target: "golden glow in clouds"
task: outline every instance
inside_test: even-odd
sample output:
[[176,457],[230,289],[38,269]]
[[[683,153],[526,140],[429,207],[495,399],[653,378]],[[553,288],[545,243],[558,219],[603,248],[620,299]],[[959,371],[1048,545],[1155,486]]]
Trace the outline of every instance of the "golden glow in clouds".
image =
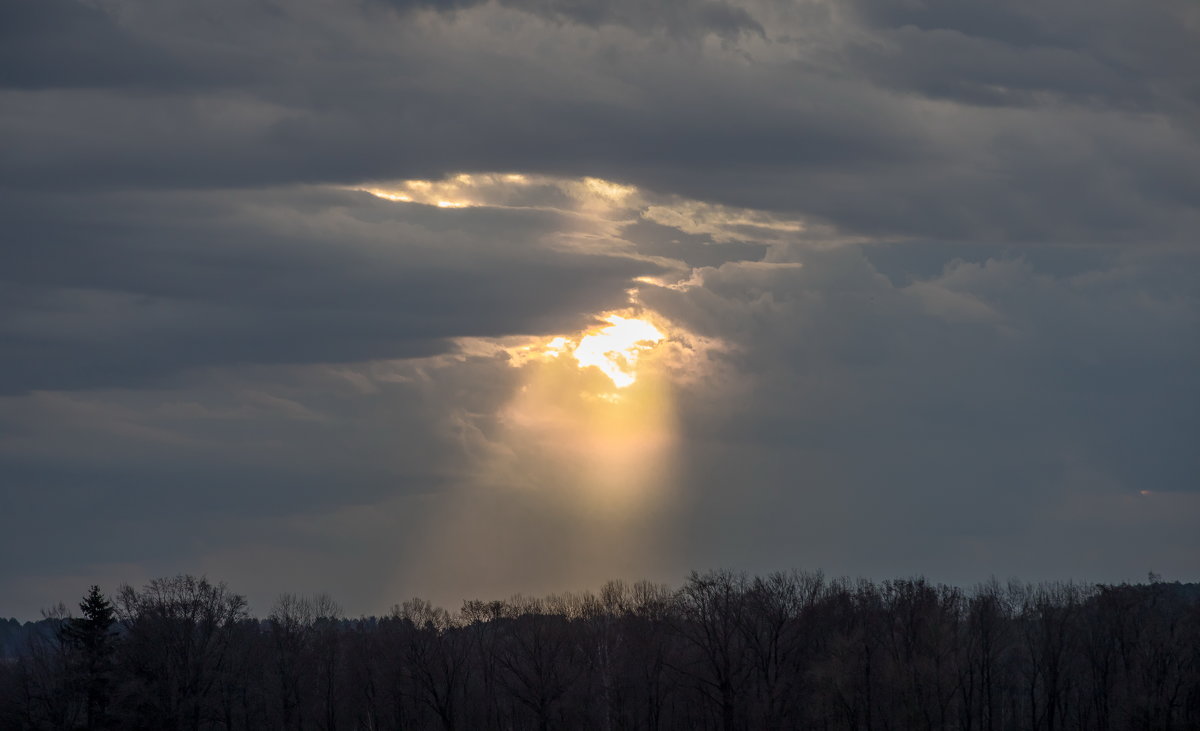
[[677,431],[673,397],[663,360],[667,353],[668,325],[644,313],[625,311],[602,314],[602,324],[573,336],[558,336],[509,350],[513,365],[525,371],[524,384],[504,411],[506,453],[535,468],[516,470],[525,474],[542,474],[547,483],[572,490],[588,509],[622,516],[643,511],[663,497],[673,478]]
[[[617,388],[627,388],[637,380],[637,364],[640,353],[651,348],[665,337],[654,325],[645,320],[622,317],[618,315],[609,315],[605,320],[611,324],[599,331],[583,336],[573,354],[580,367],[596,367],[607,376]],[[557,338],[550,343],[565,343],[565,338]]]

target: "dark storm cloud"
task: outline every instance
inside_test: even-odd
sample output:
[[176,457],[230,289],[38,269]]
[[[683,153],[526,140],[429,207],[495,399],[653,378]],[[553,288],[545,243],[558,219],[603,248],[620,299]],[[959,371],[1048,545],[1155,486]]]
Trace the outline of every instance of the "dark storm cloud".
[[1185,0],[1157,0],[1135,6],[1122,2],[1028,2],[964,3],[951,0],[905,3],[858,0],[849,4],[876,33],[875,43],[864,44],[853,51],[869,74],[890,84],[971,103],[1014,104],[1044,104],[1046,93],[1079,103],[1128,109],[1177,111],[1180,103],[1195,104],[1200,98],[1200,88],[1190,70],[1200,64],[1200,46],[1196,43],[1200,17],[1196,5]]
[[[1192,374],[1199,361],[1196,256],[1130,257],[1052,277],[1009,255],[976,261],[951,260],[942,271],[897,283],[881,275],[859,249],[853,247],[801,255],[802,267],[728,264],[701,272],[703,284],[687,291],[650,289],[642,297],[671,318],[740,346],[725,356],[740,385],[725,391],[704,383],[682,400],[686,425],[689,551],[702,564],[721,562],[752,566],[809,562],[853,573],[870,564],[889,574],[924,572],[968,583],[982,570],[1043,576],[1117,574],[1137,576],[1149,562],[1184,572],[1200,548],[1182,520],[1172,521],[1156,511],[1177,509],[1194,518],[1197,458],[1188,444],[1200,427],[1194,407],[1200,397]],[[1167,497],[1161,505],[1135,503],[1138,489]]]
[[[109,86],[31,92],[52,62],[13,64],[0,132],[11,143],[0,156],[0,182],[8,187],[231,186],[436,176],[459,170],[512,170],[607,177],[705,200],[791,212],[872,236],[999,241],[1180,241],[1197,222],[1200,111],[1192,67],[1198,65],[1194,7],[1177,2],[1083,6],[1064,2],[990,5],[920,4],[902,12],[892,4],[734,5],[765,29],[706,46],[702,36],[718,31],[698,4],[551,3],[523,13],[499,4],[455,5],[452,13],[392,13],[370,3],[247,4],[113,3],[104,24],[141,44],[170,50],[172,61],[139,63],[140,69],[191,69],[176,81],[133,94],[114,76]],[[33,46],[48,58],[71,58],[70,34],[52,32]],[[627,33],[621,23],[640,29],[664,28],[663,38]],[[211,81],[196,89],[187,75]]]
[[658,272],[657,265],[553,249],[540,242],[565,224],[560,215],[533,211],[447,210],[385,202],[360,191],[293,191],[193,194],[9,195],[0,205],[10,246],[0,249],[0,269],[9,283],[1,327],[7,352],[0,371],[3,392],[134,384],[189,368],[242,363],[347,362],[426,355],[447,351],[450,338],[556,331],[578,325],[587,314],[623,303],[623,285],[636,275]]
[[[142,383],[137,390],[95,390],[82,394],[41,393],[5,398],[0,425],[7,440],[2,462],[10,492],[3,533],[13,550],[33,535],[53,531],[57,520],[88,527],[89,533],[108,532],[107,524],[177,525],[185,532],[226,521],[231,516],[248,519],[332,510],[347,505],[376,503],[383,497],[434,491],[460,474],[460,465],[428,457],[447,451],[451,420],[438,398],[435,382],[413,387],[414,369],[360,366],[343,371],[336,367],[291,368],[274,366],[217,370],[157,389]],[[154,542],[140,528],[129,535],[107,541],[95,561],[124,561]],[[507,384],[504,371],[488,373],[497,389]],[[65,546],[55,555],[66,561],[71,549]],[[187,548],[172,542],[163,551]]]
[[[744,8],[727,3],[708,0],[673,0],[649,3],[636,0],[500,0],[500,5],[561,22],[577,23],[592,28],[607,25],[621,26],[639,32],[663,31],[675,36],[690,36],[711,33],[727,38],[735,37],[742,32],[764,33],[763,29]],[[432,10],[450,13],[482,4],[486,0],[377,0],[402,10]]]
[[150,38],[140,37],[121,26],[116,18],[102,7],[73,0],[5,0],[0,6],[0,87],[33,90],[76,87],[155,88],[168,91],[183,87],[214,82],[220,69],[227,68],[226,63],[208,64],[210,68],[193,67]]

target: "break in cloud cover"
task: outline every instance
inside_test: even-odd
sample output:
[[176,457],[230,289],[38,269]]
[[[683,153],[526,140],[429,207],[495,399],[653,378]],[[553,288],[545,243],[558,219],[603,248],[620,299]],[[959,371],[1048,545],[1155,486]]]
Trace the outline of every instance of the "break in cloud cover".
[[[1114,581],[1147,573],[1193,581],[1200,561],[1200,300],[1200,7],[1190,0],[892,1],[288,0],[0,0],[0,500],[0,613],[26,617],[96,581],[106,587],[184,571],[227,580],[263,613],[280,591],[330,591],[351,613],[379,611],[414,593],[454,606],[465,597],[589,587],[616,576],[677,581],[689,568],[809,568],[879,578],[918,573],[968,584],[994,575]],[[621,390],[572,352],[614,313],[651,323],[663,338],[635,349],[637,384]]]

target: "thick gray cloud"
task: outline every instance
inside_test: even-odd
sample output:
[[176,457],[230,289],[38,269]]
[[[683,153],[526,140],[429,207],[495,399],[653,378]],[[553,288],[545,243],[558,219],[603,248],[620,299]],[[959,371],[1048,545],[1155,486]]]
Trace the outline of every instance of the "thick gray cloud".
[[[250,593],[260,612],[277,591],[334,591],[352,611],[375,611],[412,592],[451,602],[464,595],[579,588],[616,574],[673,580],[689,568],[808,566],[875,576],[923,571],[964,583],[996,574],[1114,579],[1194,570],[1200,350],[1200,176],[1200,13],[1193,2],[774,2],[271,0],[0,0],[0,553],[23,558],[0,569],[1,616],[70,598],[92,579],[108,584],[179,571],[208,572]],[[500,351],[521,336],[577,333],[633,290],[639,302],[701,342],[670,387],[675,490],[646,510],[606,523],[583,501],[588,468],[553,454],[555,429],[538,432],[512,413],[539,370]],[[468,205],[388,201],[358,189],[469,172],[524,173],[520,185],[493,178]],[[636,187],[587,193],[587,176]]]
[[[466,169],[600,175],[706,200],[805,214],[871,235],[998,241],[1177,239],[1196,222],[1197,108],[1194,8],[1185,2],[1113,3],[1085,11],[1074,3],[1004,4],[969,12],[938,4],[902,13],[891,6],[757,3],[739,7],[766,31],[719,38],[693,27],[704,15],[687,3],[628,20],[649,35],[588,18],[628,15],[624,4],[592,3],[530,13],[488,3],[446,12],[394,13],[381,4],[300,2],[283,5],[229,1],[210,4],[113,2],[85,11],[127,37],[170,58],[136,65],[176,77],[174,82],[129,89],[132,73],[52,91],[29,89],[48,75],[98,72],[104,63],[73,63],[68,21],[38,42],[23,63],[14,59],[0,130],[7,140],[0,181],[11,187],[216,186],[434,176]],[[27,15],[29,2],[8,0]]]
[[1198,507],[1194,476],[1200,466],[1189,443],[1197,432],[1195,366],[1198,361],[1195,258],[1115,261],[1100,269],[1056,277],[1037,272],[1025,260],[1008,258],[948,262],[943,272],[898,284],[881,275],[860,250],[804,254],[801,268],[767,268],[730,264],[703,272],[704,285],[685,292],[660,290],[645,297],[665,314],[741,345],[729,367],[740,387],[698,391],[683,400],[692,506],[689,551],[701,564],[730,563],[751,567],[799,562],[851,573],[931,573],[940,579],[968,583],[987,573],[1045,578],[1070,574],[1095,578],[1138,577],[1150,563],[1187,576],[1200,548],[1189,527]]
[[[861,19],[894,47],[892,68],[920,89],[993,89],[999,102],[1006,91],[1018,92],[1051,91],[1079,101],[1146,109],[1158,101],[1173,107],[1183,99],[1195,103],[1200,89],[1187,69],[1200,62],[1200,52],[1195,43],[1200,17],[1196,4],[1181,0],[1156,0],[1133,7],[1119,0],[1037,3],[1009,0],[984,5],[935,0],[908,3],[856,0],[849,4]],[[968,61],[968,65],[943,63],[940,73],[929,61],[940,52],[945,60]]]
[[[636,32],[665,32],[673,36],[692,36],[712,33],[720,37],[734,38],[741,32],[763,33],[763,29],[745,9],[728,3],[709,0],[674,0],[652,3],[639,2],[635,0],[502,0],[501,5],[564,23],[576,23],[591,27],[610,25],[624,27]],[[379,0],[403,11],[431,10],[450,13],[483,4],[484,0]]]
[[3,325],[8,354],[0,370],[4,391],[134,384],[189,368],[240,363],[347,362],[445,352],[449,338],[558,331],[585,321],[590,313],[622,304],[624,284],[634,276],[658,272],[659,266],[618,257],[553,250],[543,240],[565,224],[561,215],[534,211],[442,210],[425,206],[398,206],[360,191],[242,191],[238,192],[13,195],[0,204],[13,245],[0,252],[0,266],[16,286],[8,292]]
[[5,87],[23,89],[42,89],[50,87],[124,87],[175,83],[186,75],[184,69],[177,67],[170,55],[141,40],[121,27],[112,15],[100,8],[71,0],[50,0],[35,2],[17,0],[0,4],[0,83]]

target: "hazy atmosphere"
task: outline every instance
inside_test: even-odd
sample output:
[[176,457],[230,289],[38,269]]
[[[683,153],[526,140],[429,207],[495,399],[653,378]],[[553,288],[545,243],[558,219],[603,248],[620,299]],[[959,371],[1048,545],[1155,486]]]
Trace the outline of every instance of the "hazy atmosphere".
[[283,591],[330,594],[350,616],[379,613],[414,595],[454,609],[466,599],[594,588],[611,578],[678,582],[692,569],[771,570],[796,567],[876,579],[918,575],[965,586],[996,578],[1196,581],[1200,562],[1200,6],[1192,0],[1121,1],[633,0],[0,0],[0,617],[32,619],[53,603],[181,572],[228,582],[262,616]]

